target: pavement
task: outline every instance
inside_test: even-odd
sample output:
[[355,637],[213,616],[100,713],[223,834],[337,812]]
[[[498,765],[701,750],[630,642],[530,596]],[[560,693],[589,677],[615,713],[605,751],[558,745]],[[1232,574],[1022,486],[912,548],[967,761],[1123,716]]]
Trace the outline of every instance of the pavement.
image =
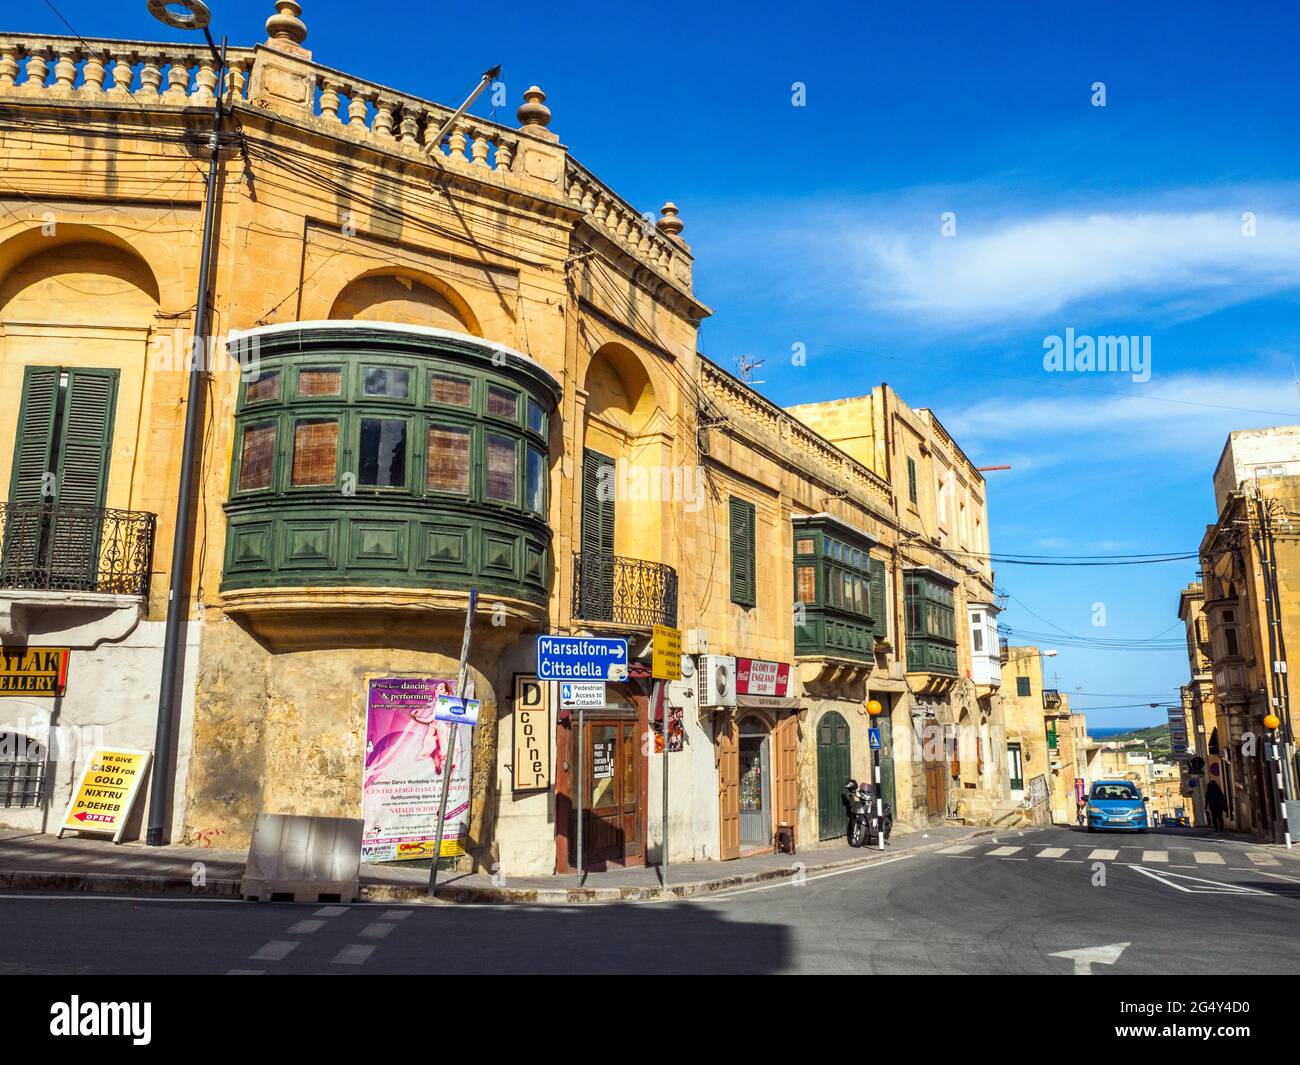
[[[851,867],[904,851],[935,847],[990,833],[992,829],[945,826],[920,832],[895,831],[885,851],[837,844],[819,847],[795,855],[765,854],[728,861],[685,862],[671,865],[666,887],[656,865],[589,873],[581,882],[576,875],[527,878],[450,872],[440,873],[436,902],[467,903],[581,904],[694,896],[752,884]],[[46,890],[112,893],[154,893],[239,898],[246,856],[243,852],[199,847],[149,847],[137,842],[118,844],[91,837],[55,836],[0,830],[0,890]],[[427,902],[428,862],[362,865],[361,888],[367,902]]]
[[773,973],[1128,975],[1204,975],[1212,988],[1227,974],[1300,974],[1300,857],[1262,845],[1173,831],[1141,835],[1095,834],[1059,827],[922,842],[858,864],[736,886],[711,893],[594,906],[523,904],[421,905],[250,903],[222,897],[0,891],[0,915],[6,930],[0,973],[123,974],[458,974]]

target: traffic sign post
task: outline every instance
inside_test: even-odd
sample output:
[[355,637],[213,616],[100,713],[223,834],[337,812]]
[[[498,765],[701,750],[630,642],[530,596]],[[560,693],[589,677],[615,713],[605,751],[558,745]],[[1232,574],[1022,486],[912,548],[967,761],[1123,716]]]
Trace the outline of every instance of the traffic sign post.
[[[477,587],[471,587],[464,628],[458,673],[455,702],[461,703],[461,717],[443,718],[451,721],[449,729],[449,753],[444,763],[442,789],[439,802],[436,839],[429,880],[428,896],[435,896],[445,825],[446,810],[453,769],[458,751],[459,723],[464,717],[465,708],[471,700],[465,700],[468,669],[468,659],[473,621],[477,602]],[[477,702],[474,706],[474,720],[477,720]]]
[[537,676],[539,680],[570,681],[620,681],[626,679],[629,659],[627,639],[618,638],[572,637],[549,635],[537,636]]
[[652,678],[660,680],[681,680],[682,676],[681,668],[682,636],[681,630],[669,626],[655,624],[653,628],[652,647]]

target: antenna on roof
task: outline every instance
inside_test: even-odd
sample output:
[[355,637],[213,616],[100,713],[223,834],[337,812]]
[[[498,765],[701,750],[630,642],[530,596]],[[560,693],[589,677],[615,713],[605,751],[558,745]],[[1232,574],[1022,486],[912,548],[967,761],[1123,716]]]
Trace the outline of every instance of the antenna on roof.
[[765,384],[764,380],[752,380],[752,374],[764,364],[765,360],[755,360],[745,355],[741,355],[736,361],[740,378],[745,383],[751,386]]

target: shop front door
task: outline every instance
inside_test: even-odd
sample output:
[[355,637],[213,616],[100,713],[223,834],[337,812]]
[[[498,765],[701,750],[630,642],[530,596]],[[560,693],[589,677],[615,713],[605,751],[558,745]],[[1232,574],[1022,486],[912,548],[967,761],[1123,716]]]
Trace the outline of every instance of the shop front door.
[[767,726],[758,718],[750,717],[741,722],[738,754],[739,770],[739,834],[741,847],[748,848],[771,844],[772,804],[769,733]]
[[584,776],[588,784],[585,807],[586,863],[589,870],[627,864],[643,855],[643,842],[640,835],[639,751],[636,720],[592,718],[586,724]]

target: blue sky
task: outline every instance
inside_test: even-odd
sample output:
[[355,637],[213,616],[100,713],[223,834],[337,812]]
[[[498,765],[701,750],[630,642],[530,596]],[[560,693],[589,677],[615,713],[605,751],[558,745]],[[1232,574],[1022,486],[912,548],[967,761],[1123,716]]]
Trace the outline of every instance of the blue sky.
[[[701,350],[730,368],[740,353],[764,359],[762,391],[781,404],[861,393],[884,379],[915,406],[931,406],[978,464],[1012,463],[1013,470],[988,475],[993,550],[1051,555],[1194,550],[1213,515],[1212,469],[1230,429],[1299,421],[1300,81],[1294,58],[1300,15],[1294,3],[708,4],[411,4],[392,0],[366,17],[355,5],[306,1],[307,43],[321,63],[447,103],[457,103],[481,69],[503,62],[509,120],[528,84],[545,88],[556,131],[577,157],[643,211],[675,200],[697,258],[696,291],[716,312],[702,329]],[[1114,568],[998,568],[998,583],[1014,596],[1003,620],[1015,628],[1117,639],[1179,636],[1175,600],[1194,563]],[[1187,672],[1184,652],[1061,649],[1049,665],[1095,726],[1151,722],[1164,714],[1128,706],[1173,699]],[[1045,373],[1042,342],[1070,327],[1081,335],[1150,335],[1153,372],[1145,384],[1123,375]],[[54,0],[80,35],[156,39],[176,36],[150,20],[144,1]],[[240,45],[261,39],[272,2],[212,2],[215,29]],[[9,29],[68,32],[48,6],[33,2]],[[807,345],[807,366],[791,365],[792,344]],[[956,235],[940,235],[943,213],[955,213]],[[1094,82],[1105,83],[1106,107],[1092,106]],[[806,107],[792,105],[793,83],[806,85]],[[1094,603],[1105,604],[1106,627],[1093,626]],[[1244,213],[1255,215],[1255,236],[1242,234]]]

